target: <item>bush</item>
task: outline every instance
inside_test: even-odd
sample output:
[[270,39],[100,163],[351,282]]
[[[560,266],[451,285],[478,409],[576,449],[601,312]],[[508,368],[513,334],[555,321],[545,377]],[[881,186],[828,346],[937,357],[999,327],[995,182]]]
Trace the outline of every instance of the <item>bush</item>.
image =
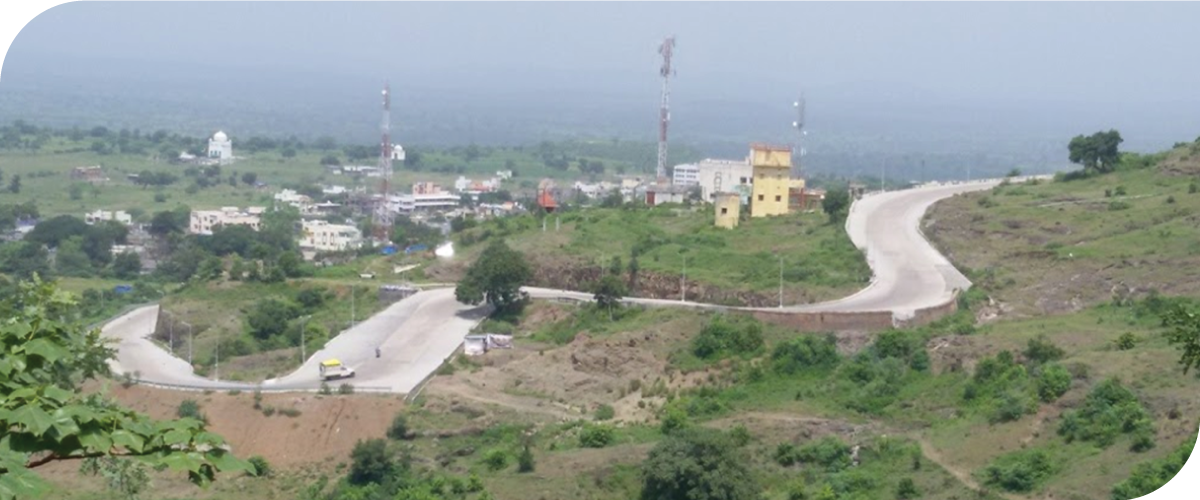
[[920,494],[911,478],[904,478],[898,484],[896,492],[896,497],[901,500],[908,500],[918,498]]
[[995,408],[989,417],[989,423],[998,423],[1009,422],[1018,420],[1027,413],[1034,413],[1036,410],[1036,405],[1032,403],[1028,397],[1021,393],[1010,391],[1004,393],[1000,398]]
[[1117,211],[1129,209],[1133,206],[1127,202],[1123,201],[1113,201],[1108,204],[1108,211]]
[[1136,337],[1133,333],[1126,332],[1118,337],[1115,343],[1116,348],[1123,351],[1133,349],[1136,345]]
[[301,415],[301,410],[294,408],[285,408],[279,410],[279,413],[290,418],[294,418]]
[[1047,402],[1051,402],[1056,400],[1064,394],[1070,387],[1072,379],[1070,372],[1065,368],[1057,364],[1051,364],[1043,367],[1038,377],[1038,396],[1041,401]]
[[354,394],[355,390],[354,391],[354,386],[348,383],[342,383],[338,388],[337,393],[340,395],[349,395]]
[[247,460],[251,466],[251,470],[249,474],[255,477],[268,477],[271,475],[272,471],[271,467],[264,457],[255,455],[251,457]]
[[818,440],[796,450],[796,459],[800,462],[816,464],[824,467],[829,472],[838,472],[847,468],[851,465],[850,447],[834,436],[826,436]]
[[402,440],[407,438],[409,430],[406,416],[402,413],[398,413],[393,419],[390,426],[387,430],[386,435],[389,439],[396,440]]
[[615,441],[615,432],[612,427],[605,425],[594,425],[590,424],[583,427],[579,435],[579,442],[582,447],[591,448],[603,448]]
[[760,498],[761,488],[748,465],[753,462],[725,435],[719,432],[706,429],[690,429],[667,437],[658,443],[650,452],[641,467],[643,482],[641,500],[692,500],[701,499],[754,500]]
[[598,407],[595,412],[595,419],[601,421],[607,420],[611,420],[615,415],[615,411],[611,405],[604,404]]
[[1049,457],[1043,450],[1027,450],[1002,455],[981,471],[983,482],[990,486],[997,486],[1007,491],[1024,493],[1032,491],[1039,486],[1055,472]]
[[322,395],[332,395],[332,390],[328,383],[323,381],[320,386],[318,393]]
[[207,421],[205,416],[201,413],[200,406],[195,400],[188,399],[181,402],[177,409],[177,416],[180,418],[190,418],[204,422]]
[[1141,497],[1156,491],[1177,475],[1192,453],[1195,442],[1193,438],[1180,444],[1170,455],[1161,459],[1144,462],[1135,467],[1129,477],[1116,485],[1111,492],[1111,500],[1126,500]]
[[357,441],[351,453],[351,465],[349,474],[347,478],[351,484],[362,485],[373,483],[379,484],[393,472],[395,467],[391,456],[386,449],[386,442],[381,439],[372,439],[365,441]]
[[803,371],[816,368],[828,368],[836,365],[840,359],[836,350],[836,338],[831,334],[822,337],[807,335],[776,345],[771,355],[771,362],[774,368],[778,372],[791,375]]
[[492,449],[485,454],[483,461],[488,470],[494,472],[502,470],[508,466],[508,455],[504,450],[498,449]]
[[786,467],[793,465],[799,461],[797,447],[793,444],[789,442],[784,442],[777,445],[774,456],[775,461],[780,465]]
[[1123,186],[1119,186],[1117,187],[1116,187],[1113,193],[1117,196],[1125,196],[1127,195],[1127,191],[1125,187]]
[[1064,412],[1058,428],[1058,434],[1064,436],[1068,443],[1075,440],[1090,441],[1103,448],[1111,445],[1121,433],[1151,432],[1151,423],[1149,415],[1132,392],[1115,379],[1110,379],[1096,385],[1088,395],[1082,408]]
[[1061,359],[1065,354],[1064,350],[1060,348],[1043,335],[1039,335],[1033,339],[1029,339],[1024,355],[1026,359],[1037,364],[1042,364]]
[[533,472],[535,469],[535,460],[532,452],[529,446],[524,446],[517,459],[518,463],[518,473],[524,473]]
[[266,416],[269,417],[274,415],[276,411],[276,409],[272,406],[267,406],[262,409],[262,413]]
[[1195,194],[1199,192],[1200,192],[1200,184],[1193,180],[1189,185],[1188,192],[1190,194]]
[[687,412],[675,405],[670,405],[665,408],[660,425],[660,431],[666,436],[683,429],[688,428],[690,423]]
[[261,390],[256,389],[254,393],[253,398],[254,402],[253,407],[256,410],[261,410],[262,408],[261,404],[262,400],[262,394]]
[[706,359],[717,357],[722,354],[750,354],[756,352],[762,348],[764,343],[761,323],[752,318],[729,319],[724,315],[718,314],[709,322],[693,340],[692,351],[698,357]]

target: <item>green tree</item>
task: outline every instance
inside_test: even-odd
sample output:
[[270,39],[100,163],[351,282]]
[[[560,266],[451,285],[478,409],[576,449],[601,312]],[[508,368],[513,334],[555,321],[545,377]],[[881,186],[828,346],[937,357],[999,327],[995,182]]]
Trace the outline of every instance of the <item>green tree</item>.
[[824,211],[829,217],[830,223],[837,223],[845,219],[850,204],[849,193],[846,189],[838,188],[832,188],[827,191],[822,203],[822,207]]
[[1163,321],[1164,325],[1172,329],[1167,334],[1167,340],[1181,351],[1181,357],[1179,362],[1183,367],[1183,371],[1186,375],[1191,368],[1200,368],[1200,315],[1181,304],[1178,304],[1164,315]]
[[[146,464],[187,473],[193,483],[205,484],[213,480],[217,471],[249,470],[248,464],[231,456],[220,437],[205,430],[203,422],[193,419],[157,422],[95,394],[84,395],[79,388],[82,382],[108,374],[107,362],[115,352],[104,344],[98,329],[88,330],[59,319],[78,305],[73,297],[55,286],[36,280],[19,284],[17,293],[6,298],[2,307],[13,313],[0,329],[0,347],[5,354],[0,360],[0,427],[6,431],[0,438],[0,500],[37,497],[46,491],[47,485],[33,470],[55,461],[107,457],[136,457]],[[91,472],[112,471],[97,461],[85,462]],[[129,465],[126,473],[115,473],[133,480],[137,469]],[[145,481],[126,481],[129,486],[146,485]]]
[[398,413],[394,418],[385,435],[390,439],[395,440],[402,440],[407,438],[409,430],[406,416],[402,413]]
[[72,200],[79,200],[82,198],[83,190],[82,186],[77,183],[73,183],[68,187],[69,197]]
[[139,256],[135,253],[131,252],[123,252],[115,257],[112,264],[112,269],[115,276],[120,279],[134,279],[140,274],[142,266]]
[[300,313],[295,306],[274,298],[267,298],[257,302],[247,318],[247,322],[251,333],[254,337],[264,340],[282,333],[287,329],[288,323]]
[[249,186],[253,186],[257,180],[257,174],[253,172],[247,172],[242,174],[241,179],[243,183]]
[[386,442],[382,439],[371,439],[366,441],[357,441],[351,453],[351,465],[348,480],[351,484],[360,485],[373,483],[378,484],[394,472],[395,464],[391,456],[386,449]]
[[521,287],[532,278],[532,271],[523,254],[512,249],[502,240],[496,239],[481,254],[479,258],[468,268],[465,277],[458,284],[455,291],[456,299],[460,302],[468,304],[477,304],[485,302],[494,306],[501,311],[515,306],[522,298]]
[[518,473],[524,473],[533,472],[535,469],[535,459],[530,446],[523,446],[522,450],[517,459],[518,463]]
[[13,175],[10,181],[8,188],[9,192],[14,194],[18,194],[21,189],[21,175]]
[[615,274],[604,274],[600,279],[593,284],[592,289],[597,307],[607,310],[611,321],[614,319],[613,314],[613,308],[621,306],[621,301],[627,292],[625,285]]
[[42,244],[26,241],[5,244],[0,246],[0,271],[22,279],[28,279],[35,275],[50,276],[50,268],[48,260],[48,252]]
[[747,465],[750,461],[731,439],[717,431],[705,429],[687,429],[672,434],[657,444],[642,465],[643,489],[641,496],[642,500],[750,500],[759,498],[761,489]]
[[1112,172],[1119,162],[1120,154],[1118,147],[1123,140],[1117,130],[1110,130],[1106,132],[1098,132],[1089,136],[1079,135],[1071,139],[1068,145],[1069,155],[1069,161],[1083,166],[1086,173],[1092,174]]
[[86,277],[91,275],[93,270],[92,263],[90,259],[83,249],[83,238],[79,236],[73,236],[61,242],[59,245],[55,255],[55,270],[61,275],[69,276]]

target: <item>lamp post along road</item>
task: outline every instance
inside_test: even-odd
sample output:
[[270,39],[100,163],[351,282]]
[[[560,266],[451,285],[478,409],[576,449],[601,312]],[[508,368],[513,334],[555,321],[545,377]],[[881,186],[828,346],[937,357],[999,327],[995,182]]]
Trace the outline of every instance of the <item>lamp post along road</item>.
[[783,308],[783,265],[782,254],[779,257],[779,304],[778,308]]
[[681,255],[683,259],[683,263],[681,279],[681,302],[686,302],[686,254]]
[[182,322],[183,325],[187,326],[188,330],[189,340],[188,359],[189,365],[193,365],[193,351],[194,337],[192,333],[193,332],[192,328],[190,324],[186,322]]
[[301,336],[301,356],[300,363],[303,364],[306,359],[306,345],[305,338],[306,324],[311,317],[311,314],[301,318],[301,326],[300,330]]

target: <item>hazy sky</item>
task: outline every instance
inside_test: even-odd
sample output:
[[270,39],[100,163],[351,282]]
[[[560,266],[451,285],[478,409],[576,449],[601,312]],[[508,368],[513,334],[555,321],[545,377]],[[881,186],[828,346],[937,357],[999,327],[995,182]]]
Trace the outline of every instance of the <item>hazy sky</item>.
[[105,58],[187,62],[197,65],[343,72],[434,85],[539,85],[551,88],[595,85],[597,74],[638,88],[654,81],[659,60],[655,48],[665,34],[676,34],[678,77],[694,83],[679,87],[734,94],[773,91],[791,95],[791,88],[884,84],[911,92],[930,92],[946,99],[986,100],[1195,101],[1200,84],[1200,67],[1192,63],[1200,46],[1200,4],[1082,3],[755,3],[720,4],[546,3],[369,3],[81,2],[59,6],[37,17],[17,36],[10,50],[11,64],[57,54]]

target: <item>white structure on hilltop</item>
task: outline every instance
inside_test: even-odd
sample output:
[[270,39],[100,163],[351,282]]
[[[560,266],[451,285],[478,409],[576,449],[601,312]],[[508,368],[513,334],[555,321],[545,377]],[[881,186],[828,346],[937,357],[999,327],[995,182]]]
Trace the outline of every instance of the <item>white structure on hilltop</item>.
[[400,144],[395,144],[392,149],[391,160],[403,162],[406,158],[406,154],[404,149]]
[[302,221],[303,233],[300,242],[300,247],[325,252],[343,251],[361,248],[363,241],[361,231],[354,226],[333,224],[320,220]]
[[265,211],[265,207],[249,207],[243,211],[236,207],[223,207],[218,210],[195,210],[190,213],[189,234],[211,235],[214,228],[218,226],[245,225],[256,231],[259,229],[261,214]]
[[232,142],[223,131],[218,131],[208,140],[207,158],[213,160],[223,163],[233,160],[232,146]]
[[287,204],[297,208],[302,209],[306,206],[312,203],[313,200],[307,196],[290,189],[284,189],[274,195],[275,201]]
[[93,212],[86,213],[84,219],[86,223],[90,225],[103,221],[115,221],[125,225],[129,225],[133,222],[131,217],[126,211],[107,211],[99,209]]
[[749,195],[753,179],[753,168],[747,160],[728,160],[706,159],[696,164],[681,164],[674,167],[674,185],[687,187],[699,185],[701,189],[701,198],[709,203],[714,200],[716,192],[735,192],[740,194],[744,197]]
[[407,195],[403,194],[390,196],[388,206],[392,211],[405,213],[422,210],[439,209],[451,209],[459,206],[461,199],[460,195],[444,192],[439,193],[426,193]]

